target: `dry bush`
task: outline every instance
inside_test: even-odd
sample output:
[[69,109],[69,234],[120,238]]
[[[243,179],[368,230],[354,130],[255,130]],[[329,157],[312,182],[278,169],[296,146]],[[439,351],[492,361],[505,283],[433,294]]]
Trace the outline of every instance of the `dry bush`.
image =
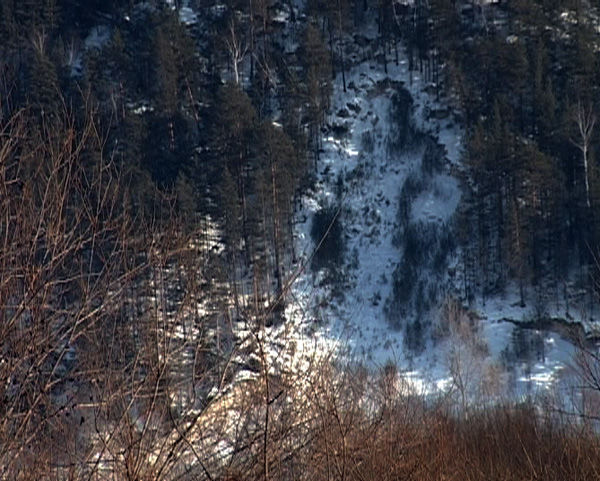
[[91,119],[79,127],[67,116],[50,124],[35,124],[22,112],[3,125],[0,135],[0,236],[2,244],[0,251],[0,392],[2,416],[0,423],[0,477],[41,479],[41,475],[59,465],[72,466],[79,440],[74,427],[79,421],[73,412],[81,385],[81,371],[76,367],[80,347],[105,318],[114,315],[133,270],[127,267],[127,256],[131,254],[127,240],[129,225],[122,215],[120,180],[112,162],[89,162],[84,157],[101,151],[101,141]]
[[600,479],[600,443],[596,434],[583,428],[557,424],[555,420],[544,419],[531,407],[495,407],[460,418],[455,417],[446,406],[425,407],[422,400],[401,396],[391,403],[379,404],[369,416],[353,414],[351,423],[343,424],[343,430],[335,423],[338,418],[334,409],[327,414],[328,428],[316,432],[316,438],[309,449],[312,454],[301,479],[335,479],[358,480],[372,479],[393,480],[399,479],[420,481],[450,479],[465,480],[553,480]]
[[[203,275],[206,259],[195,243],[175,225],[156,230],[133,222],[121,173],[103,149],[105,144],[91,117],[79,126],[67,116],[52,126],[31,127],[23,113],[3,125],[0,134],[0,358],[0,480],[84,479],[91,480],[343,480],[546,480],[599,479],[600,447],[596,433],[584,425],[569,425],[543,417],[529,407],[497,407],[479,411],[473,408],[457,418],[455,404],[414,395],[392,366],[375,375],[360,368],[339,368],[328,353],[316,351],[301,362],[283,352],[273,357],[264,320],[257,312],[252,349],[258,360],[258,373],[247,379],[234,381],[234,353],[244,356],[226,326],[208,322],[200,286],[213,279]],[[456,336],[471,340],[472,331],[465,320],[457,323]],[[596,364],[590,364],[588,385],[597,381]],[[283,338],[276,341],[291,351],[293,341]]]
[[[596,433],[583,424],[569,424],[528,405],[491,407],[479,410],[471,409],[467,415],[456,416],[456,406],[448,403],[448,398],[435,400],[413,395],[392,368],[387,367],[376,377],[360,369],[338,369],[323,361],[318,370],[305,376],[308,389],[296,391],[295,399],[279,399],[272,406],[287,404],[287,416],[273,406],[270,431],[269,460],[269,476],[262,469],[262,451],[249,449],[245,464],[230,472],[234,479],[321,480],[411,480],[420,481],[449,479],[464,480],[555,480],[600,479],[600,441]],[[261,422],[257,420],[254,433],[255,448],[262,447]],[[257,409],[258,401],[248,409]]]
[[[205,282],[202,274],[206,258],[192,236],[183,236],[175,222],[165,226],[145,222],[130,211],[126,183],[94,121],[92,111],[79,123],[68,113],[51,121],[31,120],[24,111],[0,126],[0,363],[0,479],[117,479],[121,480],[170,479],[189,471],[192,464],[201,473],[203,462],[188,438],[208,407],[207,391],[225,375],[217,369],[225,355],[214,343],[199,285]],[[227,335],[219,335],[221,346]]]

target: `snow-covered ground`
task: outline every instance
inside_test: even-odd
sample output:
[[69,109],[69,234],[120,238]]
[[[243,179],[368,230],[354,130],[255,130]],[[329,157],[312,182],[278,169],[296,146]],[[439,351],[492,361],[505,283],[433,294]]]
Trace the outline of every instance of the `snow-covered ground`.
[[[408,177],[425,178],[411,202],[407,221],[415,225],[434,226],[439,233],[449,229],[461,198],[461,188],[455,173],[461,169],[462,131],[447,98],[437,101],[435,86],[423,80],[417,72],[409,73],[407,60],[402,54],[397,65],[389,55],[386,73],[380,60],[375,18],[360,31],[362,38],[371,39],[369,48],[357,48],[347,59],[352,65],[346,73],[346,93],[343,88],[341,74],[336,77],[327,131],[323,137],[314,190],[303,198],[296,226],[297,251],[300,255],[299,272],[287,297],[286,324],[268,327],[257,333],[256,326],[237,324],[235,333],[239,343],[239,353],[235,359],[242,366],[248,363],[248,351],[257,356],[256,344],[264,344],[267,365],[274,373],[280,369],[306,371],[318,358],[329,357],[363,363],[374,370],[393,362],[416,391],[425,393],[455,390],[481,391],[483,382],[497,385],[489,394],[506,393],[519,396],[550,390],[572,357],[575,348],[556,332],[524,329],[513,322],[532,319],[532,304],[520,308],[518,290],[512,286],[502,295],[475,301],[471,308],[477,320],[473,332],[476,342],[458,329],[444,336],[436,335],[436,311],[431,312],[423,349],[413,353],[406,348],[406,325],[414,321],[413,305],[391,328],[389,315],[394,276],[402,265],[403,247],[398,243],[399,221],[399,195]],[[335,273],[313,272],[310,261],[315,247],[310,235],[313,217],[321,207],[339,206],[339,218],[343,227],[345,248],[344,260]],[[423,142],[399,151],[390,148],[388,139],[394,136],[398,123],[392,107],[394,95],[402,88],[412,96],[412,119],[414,130],[436,139],[446,153],[441,166],[424,176],[422,162],[426,148]],[[446,273],[428,281],[451,293],[460,285],[459,254],[455,251],[445,264]],[[289,13],[285,7],[277,15],[277,20],[286,25],[283,41],[287,52],[297,48],[296,26],[289,22]],[[545,305],[548,316],[576,320],[584,313],[567,311],[563,302]],[[198,18],[185,1],[179,17],[184,24],[194,24]],[[236,377],[240,381],[255,378],[258,372],[243,368]],[[457,377],[466,376],[475,386],[457,386]],[[302,11],[303,1],[292,2],[297,13]],[[103,36],[92,32],[89,39]]]
[[[411,203],[410,221],[436,224],[443,229],[451,219],[460,201],[461,192],[458,180],[450,173],[460,167],[462,131],[450,112],[441,119],[430,118],[429,111],[449,111],[448,105],[438,104],[433,92],[417,73],[409,74],[407,60],[402,58],[397,65],[390,61],[386,75],[380,62],[370,59],[355,64],[346,74],[347,92],[343,92],[341,75],[336,78],[329,124],[346,127],[348,134],[337,137],[329,132],[324,136],[315,192],[304,197],[297,227],[298,249],[306,266],[304,271],[294,283],[287,311],[288,324],[286,330],[294,333],[295,345],[305,346],[302,350],[310,352],[310,346],[329,347],[349,360],[361,362],[374,369],[393,362],[419,392],[457,391],[457,360],[477,367],[479,377],[494,372],[495,382],[472,378],[479,394],[483,382],[498,384],[490,395],[511,393],[511,397],[545,393],[552,388],[575,351],[572,344],[555,332],[524,329],[507,320],[528,320],[532,309],[517,307],[518,295],[510,289],[505,296],[477,303],[472,307],[479,320],[476,332],[482,349],[469,349],[469,339],[451,336],[433,341],[428,333],[423,352],[410,354],[404,344],[405,329],[392,329],[386,317],[385,306],[392,293],[392,275],[402,259],[402,250],[394,244],[394,235],[398,221],[398,197],[407,176],[421,170],[422,147],[400,154],[389,153],[386,142],[395,120],[390,117],[391,99],[399,83],[410,92],[414,102],[413,118],[416,129],[434,136],[445,149],[446,156],[443,169],[434,175]],[[323,282],[324,272],[312,273],[309,261],[315,246],[310,236],[312,217],[323,206],[338,204],[345,235],[346,251],[344,264],[338,268],[344,279],[337,287]],[[458,270],[458,255],[448,261],[448,269]],[[338,182],[341,177],[344,186],[340,195]]]

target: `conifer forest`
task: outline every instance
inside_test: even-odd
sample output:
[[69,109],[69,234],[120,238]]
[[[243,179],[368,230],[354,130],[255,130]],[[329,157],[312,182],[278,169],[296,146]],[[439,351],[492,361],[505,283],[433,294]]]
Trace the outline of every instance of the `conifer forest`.
[[600,4],[589,0],[0,0],[0,481],[143,481],[600,480]]

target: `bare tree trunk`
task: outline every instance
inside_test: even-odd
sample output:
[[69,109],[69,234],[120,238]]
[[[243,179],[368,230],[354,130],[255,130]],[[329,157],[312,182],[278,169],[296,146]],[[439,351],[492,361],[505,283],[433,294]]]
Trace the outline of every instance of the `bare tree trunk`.
[[253,0],[249,0],[250,25],[250,79],[253,79],[254,77],[255,45],[254,21]]
[[271,154],[271,189],[273,208],[274,249],[275,257],[275,273],[277,285],[277,290],[276,299],[278,299],[282,291],[282,279],[280,253],[280,226],[279,209],[276,185],[276,171],[275,162]]
[[580,100],[577,105],[577,109],[574,114],[574,118],[578,131],[579,137],[576,139],[571,139],[571,141],[582,153],[584,168],[586,195],[586,204],[589,209],[591,206],[590,197],[589,174],[589,153],[593,131],[596,120],[591,104],[586,107],[581,104]]
[[233,70],[234,81],[237,86],[240,82],[240,66],[243,61],[248,50],[248,48],[241,40],[235,29],[235,24],[233,20],[231,20],[229,28],[229,38],[225,40],[231,61]]
[[340,60],[341,74],[342,72],[343,90],[345,94],[347,91],[346,85],[345,66],[345,62],[343,48],[343,26],[342,15],[341,0],[337,0],[338,12],[338,41]]

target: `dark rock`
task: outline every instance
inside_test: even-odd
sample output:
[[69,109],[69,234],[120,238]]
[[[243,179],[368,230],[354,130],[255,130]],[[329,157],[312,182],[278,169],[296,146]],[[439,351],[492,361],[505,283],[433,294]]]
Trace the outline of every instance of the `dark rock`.
[[429,113],[429,118],[432,119],[440,120],[448,118],[450,115],[450,109],[446,108],[439,108],[435,109],[431,109]]
[[358,34],[354,35],[354,41],[359,47],[363,48],[367,47],[371,44],[372,40],[362,35]]
[[346,105],[348,109],[352,111],[357,114],[361,111],[361,107],[358,104],[348,103]]
[[334,137],[339,138],[341,138],[347,135],[349,131],[349,129],[348,125],[344,123],[345,124],[334,124],[330,126],[330,129]]

